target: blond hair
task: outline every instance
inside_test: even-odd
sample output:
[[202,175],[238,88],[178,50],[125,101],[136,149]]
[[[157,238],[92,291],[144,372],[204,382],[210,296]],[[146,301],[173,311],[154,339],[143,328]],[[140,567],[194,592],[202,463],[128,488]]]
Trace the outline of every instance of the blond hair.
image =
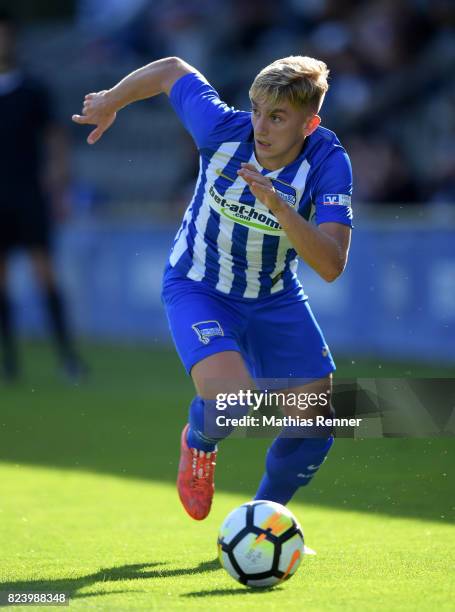
[[250,99],[255,100],[265,99],[270,103],[274,105],[284,100],[288,100],[294,106],[316,114],[319,110],[329,86],[327,81],[329,72],[325,62],[306,56],[290,56],[275,61],[261,70],[254,80],[249,91]]

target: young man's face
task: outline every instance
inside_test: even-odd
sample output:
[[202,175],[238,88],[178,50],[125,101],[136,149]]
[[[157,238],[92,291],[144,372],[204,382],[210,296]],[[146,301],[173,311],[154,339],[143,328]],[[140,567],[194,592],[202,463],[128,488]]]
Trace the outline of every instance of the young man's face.
[[320,118],[316,115],[295,107],[289,101],[284,100],[272,105],[266,100],[251,100],[252,108],[252,121],[254,132],[256,158],[261,165],[270,170],[278,169],[294,161],[301,151],[305,137],[311,134],[320,123]]

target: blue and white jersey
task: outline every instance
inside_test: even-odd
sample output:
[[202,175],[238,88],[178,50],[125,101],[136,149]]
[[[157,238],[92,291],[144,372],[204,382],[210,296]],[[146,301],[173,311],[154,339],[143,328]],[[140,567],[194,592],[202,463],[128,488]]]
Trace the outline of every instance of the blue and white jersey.
[[171,104],[194,139],[200,154],[200,168],[195,191],[176,236],[168,263],[181,274],[196,281],[203,281],[220,292],[239,298],[261,298],[300,285],[296,273],[298,263],[297,254],[275,217],[266,206],[253,196],[246,182],[236,174],[243,161],[254,164],[262,174],[270,178],[279,196],[305,218],[316,223],[335,222],[352,226],[351,196],[352,190],[352,174],[349,158],[333,132],[320,127],[306,140],[301,154],[290,164],[278,170],[270,171],[262,167],[255,157],[253,132],[250,112],[234,110],[221,101],[218,94],[202,75],[192,73],[182,76],[173,86],[170,95]]

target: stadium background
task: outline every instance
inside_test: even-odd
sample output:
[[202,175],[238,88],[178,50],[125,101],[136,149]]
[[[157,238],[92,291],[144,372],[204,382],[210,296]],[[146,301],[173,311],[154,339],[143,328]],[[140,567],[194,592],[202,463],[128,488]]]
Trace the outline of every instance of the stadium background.
[[[269,0],[191,0],[72,2],[14,0],[10,7],[23,19],[20,54],[28,68],[52,85],[57,110],[71,144],[70,218],[57,229],[55,255],[71,316],[91,372],[86,384],[70,385],[59,379],[46,337],[44,316],[27,260],[19,252],[13,259],[9,277],[23,343],[25,374],[20,384],[0,387],[0,459],[6,470],[4,481],[11,495],[20,487],[20,477],[7,466],[39,466],[171,483],[175,478],[177,439],[192,389],[172,349],[160,300],[161,273],[198,169],[196,152],[163,96],[122,110],[115,125],[94,148],[85,144],[86,131],[70,123],[71,114],[79,111],[84,93],[109,87],[137,66],[167,55],[179,55],[203,71],[229,104],[248,108],[247,92],[252,75],[274,58],[298,52],[323,58],[332,70],[331,90],[324,107],[323,123],[337,133],[352,157],[355,182],[355,228],[349,266],[341,279],[328,286],[302,264],[300,272],[307,294],[340,366],[339,376],[453,377],[455,361],[455,86],[455,17],[450,0],[384,0],[357,2],[350,0],[286,0],[277,4]],[[306,504],[442,522],[454,520],[449,481],[439,476],[453,466],[454,446],[451,439],[434,440],[370,440],[366,446],[351,440],[339,441],[335,456],[300,500]],[[266,440],[232,440],[218,478],[219,490],[251,497],[260,472]],[[18,572],[15,587],[27,587],[26,574]],[[170,512],[164,501],[156,501],[158,514]],[[404,486],[401,464],[411,481]]]
[[[448,2],[322,2],[280,2],[279,19],[270,2],[113,2],[80,1],[65,19],[44,20],[38,9],[40,3],[22,3],[24,17],[30,17],[23,33],[21,55],[31,71],[44,77],[54,90],[57,112],[71,137],[72,177],[69,196],[73,215],[58,233],[57,256],[74,323],[82,336],[106,340],[169,342],[169,338],[160,299],[160,277],[172,238],[190,195],[197,169],[197,154],[164,97],[137,104],[121,112],[114,128],[92,149],[85,144],[86,130],[70,124],[69,117],[78,112],[84,92],[106,88],[137,66],[169,54],[180,55],[207,75],[230,104],[248,108],[247,90],[252,77],[267,62],[296,51],[324,58],[332,70],[331,90],[323,110],[324,125],[335,130],[351,154],[355,180],[355,231],[349,267],[341,279],[329,286],[302,265],[301,276],[312,304],[336,355],[455,361],[455,256],[453,250],[455,183],[455,125],[453,116],[455,49]],[[29,336],[43,330],[43,315],[24,261],[19,261],[12,277],[19,321]]]

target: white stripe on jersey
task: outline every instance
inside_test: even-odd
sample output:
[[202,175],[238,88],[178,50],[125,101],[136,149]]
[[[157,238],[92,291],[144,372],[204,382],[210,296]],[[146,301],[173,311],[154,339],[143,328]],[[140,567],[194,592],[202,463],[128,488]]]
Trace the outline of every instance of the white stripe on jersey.
[[[291,243],[287,237],[282,237],[279,242],[277,255],[275,268],[271,275],[272,279],[278,274],[283,271],[287,250],[292,247]],[[273,285],[271,289],[271,293],[276,293],[284,288],[283,278],[281,277],[279,281]]]
[[[220,229],[217,242],[218,250],[220,258],[219,262],[220,266],[219,275],[219,279],[215,288],[225,293],[230,293],[234,279],[233,266],[233,259],[231,254],[232,244],[232,233],[234,228],[235,222],[221,215],[220,220]],[[247,183],[238,175],[232,185],[226,190],[225,197],[237,200],[241,195]],[[224,143],[225,150],[229,151],[229,156],[232,157],[240,143],[234,142],[232,143]],[[253,154],[248,161],[251,162],[253,158]],[[249,238],[252,232],[250,231],[248,237]]]
[[[187,240],[188,228],[192,215],[192,210],[203,175],[202,168],[202,164],[201,162],[197,181],[193,197],[184,215],[182,223],[177,233],[175,243],[170,255],[169,262],[171,266],[175,266],[187,248]],[[186,229],[183,229],[184,225]]]
[[227,219],[223,219],[223,223],[220,222],[220,229],[217,241],[218,250],[220,257],[219,279],[216,285],[216,289],[225,293],[229,293],[232,287],[234,275],[232,271],[232,265],[233,259],[231,254],[232,238],[232,233],[235,225],[233,221]]
[[264,233],[255,231],[249,230],[247,240],[246,249],[248,264],[246,271],[246,280],[247,284],[242,297],[249,298],[254,298],[258,297],[260,289],[259,275],[261,271],[262,261],[262,247],[264,239]]
[[296,187],[297,191],[297,205],[304,192],[307,176],[310,169],[310,165],[305,158],[300,166],[298,171],[292,183]]
[[[197,218],[195,221],[196,233],[193,251],[193,262],[191,267],[187,274],[188,277],[196,281],[200,281],[204,278],[206,266],[206,253],[207,245],[205,241],[205,233],[211,210],[210,205],[207,200],[208,196],[208,189],[206,188],[203,195],[201,204]],[[213,156],[206,170],[206,176],[210,176],[211,172],[219,165],[219,157],[218,153],[224,148],[222,144]],[[228,144],[235,144],[236,146],[229,155],[230,159],[238,146],[237,142]]]
[[299,263],[298,258],[296,258],[291,262],[290,267],[290,269],[293,275],[295,275],[297,274],[298,264]]

